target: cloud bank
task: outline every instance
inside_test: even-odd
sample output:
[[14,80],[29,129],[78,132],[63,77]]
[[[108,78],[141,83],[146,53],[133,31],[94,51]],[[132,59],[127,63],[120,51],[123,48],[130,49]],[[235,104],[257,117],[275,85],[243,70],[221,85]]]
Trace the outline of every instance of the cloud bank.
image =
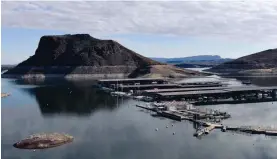
[[177,36],[208,36],[229,38],[239,40],[266,41],[273,41],[277,40],[277,2],[273,1],[246,1],[242,2],[230,1],[193,1],[173,2],[169,1],[157,2],[124,2],[117,2],[111,1],[107,2],[94,2],[90,1],[82,2],[42,2],[14,2],[2,1],[2,26],[15,27],[58,30],[75,33],[76,32],[104,35],[115,34],[153,34]]

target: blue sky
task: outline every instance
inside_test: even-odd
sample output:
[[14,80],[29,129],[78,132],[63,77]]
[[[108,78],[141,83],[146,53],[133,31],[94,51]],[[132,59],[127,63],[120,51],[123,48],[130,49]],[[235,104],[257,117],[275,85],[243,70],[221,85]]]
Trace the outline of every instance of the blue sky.
[[[277,16],[277,6],[275,2],[255,3],[242,3],[232,2],[224,3],[208,1],[204,2],[96,2],[6,2],[2,3],[2,19],[1,34],[2,43],[1,54],[1,60],[2,64],[16,64],[34,54],[41,36],[46,35],[83,33],[87,33],[96,38],[105,39],[113,39],[136,52],[149,57],[179,57],[201,55],[219,55],[225,58],[236,58],[256,52],[272,48],[276,48],[277,32],[275,28],[277,24],[276,20]],[[113,7],[106,7],[111,4]]]

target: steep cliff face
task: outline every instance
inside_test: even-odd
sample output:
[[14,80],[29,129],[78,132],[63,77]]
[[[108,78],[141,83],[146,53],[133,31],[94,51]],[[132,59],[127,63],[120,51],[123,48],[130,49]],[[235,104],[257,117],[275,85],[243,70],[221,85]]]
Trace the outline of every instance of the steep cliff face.
[[277,68],[277,49],[270,49],[264,51],[253,54],[239,58],[235,60],[221,64],[210,69],[208,71],[223,73],[235,72],[240,71],[251,70],[255,70],[272,69]]

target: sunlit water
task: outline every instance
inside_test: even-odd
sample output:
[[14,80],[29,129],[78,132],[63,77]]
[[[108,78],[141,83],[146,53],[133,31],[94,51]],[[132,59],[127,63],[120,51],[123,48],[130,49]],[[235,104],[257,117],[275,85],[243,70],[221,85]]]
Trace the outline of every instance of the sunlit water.
[[[30,85],[14,82],[14,80],[2,79],[2,92],[10,93],[12,95],[1,100],[2,107],[2,158],[7,159],[29,158],[38,159],[58,159],[62,158],[67,159],[100,159],[182,159],[186,158],[193,159],[263,159],[277,159],[277,137],[266,137],[263,135],[255,135],[235,134],[228,132],[223,133],[219,130],[215,130],[210,134],[200,139],[193,137],[195,130],[190,122],[176,122],[168,119],[153,117],[150,112],[144,111],[136,107],[137,101],[112,97],[94,88],[91,84],[77,83],[71,83],[35,85]],[[223,122],[230,125],[256,125],[277,126],[277,103],[270,103],[227,105],[206,106],[206,107],[228,111],[233,117]],[[12,144],[34,133],[39,133],[42,132],[56,132],[67,133],[74,136],[74,142],[58,147],[49,149],[33,151],[17,149],[12,146]],[[240,84],[237,80],[231,79],[235,84]],[[154,130],[158,127],[158,131]]]

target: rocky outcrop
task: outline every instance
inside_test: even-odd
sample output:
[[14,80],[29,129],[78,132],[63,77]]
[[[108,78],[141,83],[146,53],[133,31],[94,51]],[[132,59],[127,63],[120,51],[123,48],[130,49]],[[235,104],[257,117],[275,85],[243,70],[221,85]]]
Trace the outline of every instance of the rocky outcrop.
[[[253,54],[239,58],[235,60],[221,64],[212,68],[207,70],[207,71],[212,72],[222,73],[229,74],[254,74],[252,73],[259,74],[265,74],[272,73],[276,72],[274,71],[277,67],[277,49],[271,49]],[[272,71],[267,71],[269,70],[274,70]]]
[[111,40],[101,40],[94,38],[87,34],[77,34],[75,35],[47,36],[41,37],[39,44],[34,56],[19,64],[18,66],[114,66],[121,65],[134,66],[138,67],[144,65],[151,65],[160,64],[160,63],[149,59],[138,54],[126,48],[115,41]]
[[44,149],[56,147],[65,144],[69,143],[73,141],[73,137],[69,135],[65,134],[53,133],[46,134],[48,133],[43,133],[39,134],[36,134],[32,135],[27,138],[20,141],[12,145],[16,148],[23,149]]
[[108,74],[117,74],[117,76],[127,76],[137,69],[156,65],[166,65],[140,55],[129,49],[128,49],[117,42],[112,40],[102,40],[94,38],[87,34],[77,34],[73,35],[44,36],[40,39],[38,47],[34,55],[19,64],[15,67],[7,71],[3,76],[16,75],[31,77],[28,75],[60,75],[65,76],[75,74],[89,74],[98,78],[100,77],[104,77]]

